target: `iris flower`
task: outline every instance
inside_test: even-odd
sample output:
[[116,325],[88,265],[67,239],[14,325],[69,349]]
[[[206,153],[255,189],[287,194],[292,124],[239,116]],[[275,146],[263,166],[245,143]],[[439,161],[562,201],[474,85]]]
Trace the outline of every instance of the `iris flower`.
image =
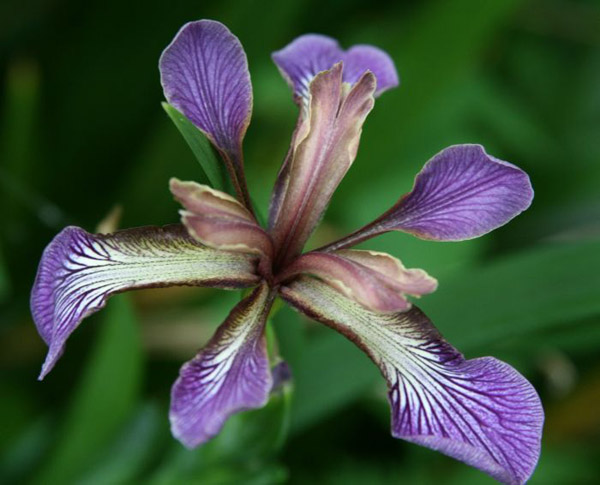
[[236,197],[195,182],[170,181],[170,190],[182,207],[180,225],[128,229],[109,234],[91,234],[78,227],[66,227],[44,250],[31,296],[31,309],[38,331],[50,348],[39,378],[44,378],[62,354],[68,337],[86,317],[102,308],[111,295],[132,289],[181,285],[254,290],[239,302],[203,349],[182,367],[171,393],[170,419],[174,436],[188,447],[196,447],[217,434],[231,414],[265,405],[274,381],[265,341],[265,324],[277,296],[307,316],[340,332],[364,351],[379,368],[388,385],[392,435],[439,451],[481,470],[505,483],[524,483],[532,473],[539,456],[543,412],[538,395],[530,383],[509,365],[490,357],[468,360],[445,340],[425,314],[407,299],[434,292],[438,282],[421,269],[408,269],[392,255],[351,247],[388,231],[402,231],[426,240],[457,241],[478,237],[508,222],[530,205],[533,193],[527,174],[514,165],[488,155],[480,145],[453,145],[430,159],[416,177],[413,189],[373,222],[342,239],[303,254],[303,247],[317,226],[335,190],[355,158],[364,121],[381,93],[399,84],[392,58],[378,48],[359,44],[344,52],[335,40],[321,35],[304,35],[271,56],[292,90],[300,115],[272,194],[267,227],[259,226],[245,183],[242,143],[251,116],[252,92],[246,55],[238,39],[223,25],[212,20],[186,23],[162,54],[159,66],[166,99],[204,133],[220,155],[230,177]]

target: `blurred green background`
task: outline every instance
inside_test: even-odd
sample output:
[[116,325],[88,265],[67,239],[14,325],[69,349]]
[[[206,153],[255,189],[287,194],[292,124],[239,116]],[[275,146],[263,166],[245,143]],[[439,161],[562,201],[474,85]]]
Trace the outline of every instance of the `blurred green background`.
[[295,377],[293,395],[274,399],[266,409],[236,416],[217,439],[197,451],[186,451],[169,435],[167,414],[169,391],[180,367],[208,338],[240,294],[192,289],[150,290],[113,298],[105,310],[89,319],[70,339],[68,351],[44,383],[35,381],[46,351],[29,317],[28,297],[41,251],[63,226],[74,223],[92,231],[117,203],[122,207],[121,227],[177,222],[177,207],[167,189],[168,178],[199,179],[200,167],[164,111],[156,61],[183,22],[203,18],[220,19],[240,38],[247,52],[254,86],[254,116],[245,142],[247,174],[252,195],[265,213],[271,187],[295,123],[296,108],[269,55],[303,32],[321,32],[338,38],[345,47],[357,43],[376,44],[391,53],[402,79],[401,88],[382,95],[365,125],[359,156],[337,193],[313,244],[340,236],[377,216],[411,187],[413,177],[427,159],[447,145],[466,142],[481,143],[494,155],[517,164],[530,174],[537,195],[530,210],[505,227],[477,240],[458,244],[425,242],[393,233],[368,243],[368,247],[391,252],[411,267],[421,267],[440,279],[440,290],[420,303],[446,337],[469,358],[492,354],[512,364],[533,382],[543,399],[547,417],[541,459],[531,484],[598,484],[600,452],[600,62],[600,2],[591,1],[532,0],[384,1],[334,0],[238,1],[2,0],[0,10],[0,482],[48,484],[192,483],[463,484],[492,483],[486,476],[444,456],[391,438],[384,382],[371,362],[345,338],[284,308],[274,321],[282,355],[290,362]]

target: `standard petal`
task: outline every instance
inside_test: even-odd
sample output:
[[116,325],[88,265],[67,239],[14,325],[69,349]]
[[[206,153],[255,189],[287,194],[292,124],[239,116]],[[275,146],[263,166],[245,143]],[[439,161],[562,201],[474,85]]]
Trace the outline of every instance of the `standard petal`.
[[250,121],[252,105],[252,91],[246,55],[238,39],[221,23],[209,20],[202,20],[185,24],[162,54],[159,63],[161,81],[166,99],[204,132],[224,157],[236,189],[243,192],[242,196],[247,197],[243,171],[242,141]]
[[283,298],[305,314],[339,331],[359,346],[379,367],[388,384],[392,418],[392,435],[437,450],[482,470],[501,482],[512,484],[524,483],[532,473],[539,458],[543,411],[539,398],[530,383],[509,365],[490,357],[467,360],[445,341],[426,316],[414,306],[408,313],[380,314],[368,310],[348,299],[318,280],[302,277],[281,290]]
[[281,282],[303,273],[316,276],[343,294],[369,309],[381,312],[388,312],[406,310],[411,306],[405,294],[418,296],[435,291],[438,282],[421,269],[406,269],[399,260],[387,254],[368,251],[346,250],[332,253],[311,252],[303,255],[290,264],[278,278]]
[[255,273],[256,260],[247,255],[214,250],[201,245],[188,235],[184,227],[179,225],[162,227],[145,227],[121,231],[106,235],[92,235],[77,227],[67,227],[55,237],[45,250],[40,263],[31,296],[31,310],[38,331],[50,348],[40,376],[40,380],[50,371],[62,353],[67,339],[84,318],[102,308],[112,294],[130,289],[179,285],[194,285],[235,288],[252,286],[259,281]]
[[384,92],[399,85],[399,78],[393,60],[385,51],[370,45],[356,45],[344,53],[343,64],[344,62],[344,81],[353,84],[359,79],[366,70],[370,71],[375,75],[377,82],[377,88],[375,92],[375,97]]
[[341,61],[344,65],[343,81],[352,84],[356,83],[366,71],[370,71],[376,76],[377,84],[376,95],[399,84],[398,76],[393,62],[387,53],[373,46],[359,45],[353,47],[347,51],[342,50],[336,40],[326,36],[315,34],[308,34],[299,37],[282,49],[273,53],[272,58],[282,74],[293,90],[295,97],[300,103],[302,99],[308,99],[310,83],[319,72],[329,70],[337,63]]
[[457,241],[475,238],[487,233],[505,224],[529,207],[533,198],[533,191],[528,175],[516,166],[488,155],[481,145],[456,145],[445,149],[432,158],[416,177],[412,191],[404,196],[389,210],[373,222],[343,239],[320,249],[327,250],[350,247],[374,236],[393,230],[407,232],[423,239],[442,241]]
[[269,393],[272,387],[272,379],[264,334],[264,326],[274,298],[274,293],[270,291],[267,285],[263,284],[236,306],[207,345],[203,348],[195,358],[188,362],[181,368],[180,375],[172,388],[170,418],[173,435],[187,447],[192,448],[204,443],[218,433],[229,416],[240,411],[261,407],[267,402]]
[[176,199],[184,206],[185,210],[180,211],[183,223],[192,237],[204,244],[213,248],[247,253],[258,254],[271,258],[273,251],[273,244],[270,236],[259,226],[251,213],[239,202],[229,195],[206,186],[192,182],[182,182],[174,178],[170,182],[170,189]]
[[308,129],[304,130],[305,136],[298,144],[293,154],[286,174],[285,193],[279,208],[272,232],[278,254],[279,264],[284,264],[299,253],[322,216],[335,189],[355,159],[363,123],[373,106],[373,94],[375,87],[375,79],[371,73],[364,74],[360,81],[345,96],[341,81],[341,65],[337,64],[333,69],[319,74],[310,85],[311,97],[308,118]]

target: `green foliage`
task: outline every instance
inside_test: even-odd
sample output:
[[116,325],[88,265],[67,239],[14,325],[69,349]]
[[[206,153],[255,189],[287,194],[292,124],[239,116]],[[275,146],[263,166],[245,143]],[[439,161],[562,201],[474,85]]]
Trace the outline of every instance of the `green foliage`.
[[163,102],[162,107],[179,131],[189,146],[200,165],[207,180],[209,185],[219,190],[224,190],[224,181],[223,164],[218,158],[210,142],[207,138],[205,134],[194,125],[180,112],[168,103]]
[[121,295],[113,298],[103,316],[103,322],[94,351],[84,369],[79,386],[68,409],[56,443],[36,478],[35,483],[63,483],[74,478],[92,464],[96,457],[124,424],[133,411],[139,395],[142,373],[142,356],[136,320],[127,296]]
[[0,304],[3,303],[8,296],[10,289],[10,282],[8,273],[1,247],[0,248]]
[[214,484],[231,483],[281,483],[287,478],[287,470],[274,459],[283,444],[288,425],[290,404],[292,397],[292,384],[286,384],[279,390],[274,392],[264,408],[236,414],[229,419],[217,437],[196,450],[185,450],[179,444],[174,447],[151,477],[149,483],[156,485],[172,485],[180,483]]
[[600,249],[600,241],[574,243],[541,245],[534,250],[508,257],[449,278],[429,301],[423,301],[422,307],[446,334],[448,339],[462,349],[472,349],[509,338],[529,338],[530,334],[568,324],[573,321],[600,314],[600,260],[597,256]]

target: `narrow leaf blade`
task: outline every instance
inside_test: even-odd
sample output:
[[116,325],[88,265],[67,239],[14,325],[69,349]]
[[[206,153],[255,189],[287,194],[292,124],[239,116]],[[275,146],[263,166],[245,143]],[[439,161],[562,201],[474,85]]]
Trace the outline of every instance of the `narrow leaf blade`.
[[186,141],[200,165],[207,179],[211,186],[219,190],[224,190],[223,165],[216,155],[209,140],[192,122],[179,111],[170,104],[163,102],[162,107]]
[[53,452],[49,456],[45,466],[41,469],[34,483],[67,483],[88,467],[109,442],[114,438],[133,410],[138,398],[141,380],[142,362],[142,353],[134,314],[130,303],[125,295],[117,295],[107,309],[94,351],[84,370],[79,387],[74,397]]

